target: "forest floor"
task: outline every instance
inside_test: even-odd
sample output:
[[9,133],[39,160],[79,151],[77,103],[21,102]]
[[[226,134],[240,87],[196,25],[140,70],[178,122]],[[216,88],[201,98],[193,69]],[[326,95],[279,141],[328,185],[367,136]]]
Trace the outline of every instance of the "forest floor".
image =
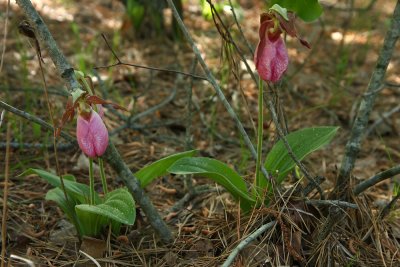
[[[396,1],[377,0],[370,9],[363,10],[369,1],[326,1],[324,14],[319,21],[307,24],[299,22],[297,26],[301,36],[311,43],[311,50],[302,47],[297,40],[288,38],[287,44],[290,60],[289,68],[276,96],[281,110],[285,114],[289,131],[315,126],[339,126],[340,130],[331,144],[307,157],[304,162],[311,174],[326,177],[321,186],[327,195],[333,187],[359,102],[366,89],[380,51]],[[165,104],[138,119],[128,129],[114,131],[124,124],[116,114],[106,109],[105,122],[120,153],[133,172],[169,154],[197,148],[199,155],[216,158],[233,167],[250,181],[254,175],[255,164],[240,137],[234,124],[209,83],[174,74],[124,66],[109,68],[100,69],[93,78],[97,90],[104,97],[125,107],[134,115],[143,112],[169,98]],[[219,266],[242,239],[258,228],[279,210],[279,205],[255,211],[250,215],[242,216],[238,205],[223,188],[204,178],[194,176],[193,185],[210,185],[210,191],[194,196],[176,212],[169,210],[188,192],[182,177],[164,176],[146,187],[146,192],[175,235],[174,245],[162,245],[139,208],[135,226],[124,228],[120,236],[102,236],[107,240],[104,257],[97,259],[104,266]],[[79,240],[59,208],[54,203],[45,201],[45,194],[52,187],[38,176],[19,176],[22,172],[31,167],[55,171],[55,161],[50,133],[36,125],[7,112],[0,128],[1,170],[5,169],[6,123],[11,122],[11,148],[7,227],[7,252],[33,261],[36,266],[67,266],[88,264],[89,260],[79,252]],[[88,73],[95,67],[114,63],[115,59],[100,35],[105,34],[122,61],[141,65],[191,72],[195,56],[186,41],[172,41],[170,28],[160,33],[146,20],[141,30],[135,30],[125,15],[124,6],[118,1],[34,0],[34,4],[48,26],[60,48],[74,67]],[[378,223],[377,214],[393,197],[395,178],[386,180],[365,192],[355,201],[364,207],[362,211],[346,213],[357,222],[369,221],[372,228],[338,228],[314,253],[322,253],[315,265],[328,266],[327,259],[336,266],[400,266],[400,222],[398,206],[383,220]],[[400,162],[399,74],[400,62],[399,44],[386,73],[386,83],[379,94],[369,124],[370,128],[353,172],[352,184],[356,184]],[[18,6],[11,0],[3,68],[0,73],[0,96],[2,101],[50,122],[44,95],[41,76],[35,51],[26,38],[18,33],[18,25],[24,18]],[[212,20],[203,18],[198,0],[184,1],[184,22],[194,37],[199,48],[255,144],[253,122],[257,123],[257,88],[241,63],[237,64],[241,81],[236,79],[221,55],[222,40]],[[309,258],[311,233],[290,227],[290,249],[279,226],[249,244],[236,259],[234,266],[302,266],[292,249]],[[60,139],[59,160],[62,172],[73,174],[82,182],[88,181],[88,163],[80,150]],[[47,53],[43,50],[45,75],[55,116],[61,118],[67,100],[65,86]],[[241,1],[240,24],[249,43],[255,48],[258,40],[259,15],[265,8],[262,1]],[[277,140],[271,117],[266,111],[264,152]],[[232,27],[232,32],[243,51],[248,51],[236,28],[230,10],[220,13]],[[106,165],[110,188],[123,187],[123,181]],[[187,91],[193,87],[193,119],[188,120]],[[306,222],[317,229],[323,224],[324,216]],[[5,21],[6,1],[1,1],[0,21]],[[71,122],[63,129],[74,136],[75,124]],[[290,188],[294,178],[289,178],[283,188]],[[397,111],[383,120],[382,115],[393,110]],[[356,8],[350,9],[344,2],[354,2]],[[245,52],[246,58],[252,63],[251,52]],[[0,22],[2,41],[5,24]],[[198,65],[194,73],[204,75]],[[4,207],[3,194],[1,190],[0,203]],[[315,208],[307,207],[310,213],[315,213]],[[4,186],[2,171],[0,186]],[[18,267],[16,259],[11,264]]]

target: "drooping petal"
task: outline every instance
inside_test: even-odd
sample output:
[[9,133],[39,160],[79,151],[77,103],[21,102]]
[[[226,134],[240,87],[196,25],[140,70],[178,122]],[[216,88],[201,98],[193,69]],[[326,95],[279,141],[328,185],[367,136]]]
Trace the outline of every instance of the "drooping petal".
[[79,146],[84,153],[91,158],[103,155],[108,145],[108,132],[106,127],[99,114],[92,110],[89,117],[87,119],[80,115],[78,116],[77,125],[77,138]]

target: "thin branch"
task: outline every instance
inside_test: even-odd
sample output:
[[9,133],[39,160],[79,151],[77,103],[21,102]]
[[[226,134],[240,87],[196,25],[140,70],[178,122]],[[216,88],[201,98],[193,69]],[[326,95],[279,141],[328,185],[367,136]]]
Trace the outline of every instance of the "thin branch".
[[358,195],[376,184],[384,180],[395,176],[396,175],[400,174],[400,165],[398,165],[394,167],[379,173],[368,179],[360,183],[354,188],[353,193],[356,195]]
[[60,75],[62,77],[69,88],[70,91],[74,91],[78,88],[82,88],[79,83],[74,74],[74,70],[70,65],[63,54],[58,51],[60,51],[58,47],[47,26],[41,17],[37,12],[29,0],[15,0],[20,7],[33,27],[35,28],[38,38],[42,43],[45,48],[48,52]]
[[[255,74],[252,70],[245,57],[244,54],[234,40],[230,32],[225,24],[219,15],[218,11],[216,10],[214,5],[212,4],[211,0],[206,0],[210,6],[210,7],[213,12],[213,17],[215,25],[220,35],[227,43],[232,44],[235,49],[240,57],[246,68],[248,72],[257,86],[258,86],[258,79],[257,79]],[[224,32],[223,33],[219,27],[220,24],[223,28]],[[214,19],[217,18],[218,22]],[[244,35],[243,38],[245,38]]]
[[[13,149],[42,149],[51,150],[55,149],[53,144],[33,143],[28,143],[10,142],[9,146]],[[61,151],[72,150],[70,149],[75,149],[77,148],[77,144],[69,143],[58,143],[57,146],[57,150]],[[4,142],[0,142],[0,150],[6,149],[8,143]],[[51,133],[51,130],[48,131]]]
[[385,82],[385,86],[386,86],[390,88],[400,88],[400,84],[395,83],[387,81]]
[[195,197],[201,194],[216,192],[219,192],[224,189],[217,187],[218,188],[213,188],[208,185],[198,185],[200,186],[193,187],[193,190],[186,193],[182,198],[177,201],[176,201],[174,205],[167,210],[170,212],[175,212],[180,211],[184,209],[186,204]]
[[250,235],[248,236],[239,243],[237,247],[233,250],[225,261],[221,266],[222,267],[227,267],[232,266],[234,260],[239,253],[249,244],[266,231],[273,227],[276,223],[276,221],[273,221],[263,225],[258,229]]
[[344,208],[358,209],[358,205],[356,204],[338,200],[318,200],[312,199],[310,200],[306,200],[305,202],[306,204],[310,204],[318,206],[336,206]]
[[400,105],[398,105],[389,111],[382,114],[379,119],[374,122],[367,130],[365,135],[367,136],[371,134],[376,127],[378,126],[394,114],[400,111]]
[[[250,151],[254,159],[257,159],[257,154],[255,149],[247,133],[238,117],[233,109],[227,100],[224,94],[208,66],[206,64],[198,48],[190,34],[179,15],[179,14],[172,0],[167,0],[169,6],[172,10],[174,16],[185,37],[191,46],[193,51],[205,73],[208,80],[211,84],[215,90],[220,100],[226,109],[228,113],[234,121],[239,131],[243,138],[246,145]],[[271,179],[268,174],[264,167],[262,167],[262,172],[266,179],[269,180]]]
[[104,34],[102,34],[102,36],[105,41],[107,46],[112,53],[115,58],[116,58],[117,62],[113,64],[104,66],[100,66],[93,68],[95,69],[99,69],[110,68],[118,66],[126,66],[145,69],[158,71],[162,72],[166,72],[170,73],[179,74],[197,79],[204,80],[208,80],[206,77],[180,71],[176,70],[166,69],[154,67],[146,66],[130,63],[126,63],[120,60],[120,59],[110,45]]
[[243,31],[237,18],[236,13],[235,11],[231,0],[229,0],[230,7],[232,12],[235,23],[249,51],[254,58],[254,51],[252,47],[245,36]]
[[[43,89],[41,88],[31,88],[15,87],[1,86],[0,84],[0,90],[3,91],[9,91],[16,92],[14,91],[31,92],[37,94],[43,94]],[[58,87],[49,87],[48,89],[48,93],[51,95],[55,95],[67,97],[69,96],[69,93],[65,90],[60,90],[60,86]]]
[[[45,129],[53,133],[54,133],[54,129],[52,125],[41,119],[24,111],[18,109],[2,101],[0,101],[0,107],[16,115],[41,126]],[[66,140],[71,143],[75,146],[77,146],[77,142],[75,138],[68,134],[62,131],[61,132],[60,136],[64,138]]]
[[[309,182],[302,191],[303,195],[303,196],[307,196],[314,190],[315,186],[313,182]],[[326,180],[325,177],[321,176],[317,176],[312,180],[314,181],[319,185],[323,183]]]
[[[192,105],[193,101],[192,97],[193,93],[193,83],[194,81],[192,77],[189,84],[186,89],[187,93],[187,109],[186,122],[185,143],[185,150],[191,150],[193,147],[192,124],[193,116]],[[185,187],[188,191],[190,193],[194,192],[193,179],[193,174],[188,175],[190,174],[184,176],[184,183]],[[194,73],[196,69],[198,61],[195,57],[192,64],[191,72]]]
[[[110,141],[104,157],[110,165],[122,179],[128,188],[132,193],[136,201],[147,216],[148,221],[159,235],[161,239],[164,243],[171,243],[173,239],[171,232],[157,211],[143,191],[137,178],[132,173],[128,166],[125,163],[113,144],[110,139]],[[35,29],[39,39],[43,43],[43,47],[48,50],[49,54],[62,78],[64,79],[70,91],[70,93],[78,88],[81,89],[81,87],[75,76],[73,68],[69,64],[64,56],[58,48],[56,43],[46,25],[29,0],[16,0],[17,4],[21,7],[27,18]]]
[[380,88],[384,81],[385,73],[393,53],[396,42],[400,35],[400,1],[397,1],[391,22],[391,25],[385,37],[383,46],[380,53],[377,63],[370,79],[366,93],[363,97],[352,129],[350,138],[346,145],[345,154],[343,158],[335,190],[342,196],[345,191],[349,182],[350,174],[354,167],[355,162],[361,147],[361,143],[365,135],[368,120],[370,113],[373,108],[378,89]]
[[379,216],[381,220],[389,214],[391,210],[395,207],[396,203],[399,199],[400,197],[400,193],[398,193],[384,208],[381,212]]
[[160,103],[155,105],[144,111],[133,116],[127,118],[127,122],[123,125],[114,130],[110,133],[110,135],[114,135],[127,128],[131,128],[132,124],[139,119],[148,115],[154,112],[163,107],[169,103],[175,98],[177,90],[175,85],[170,95],[161,102]]

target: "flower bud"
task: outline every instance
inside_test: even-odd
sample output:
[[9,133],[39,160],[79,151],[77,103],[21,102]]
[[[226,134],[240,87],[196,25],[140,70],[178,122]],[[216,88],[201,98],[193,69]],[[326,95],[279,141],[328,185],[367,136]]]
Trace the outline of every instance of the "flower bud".
[[106,127],[103,121],[98,113],[91,109],[89,116],[82,116],[80,113],[77,119],[77,132],[76,132],[78,144],[81,149],[87,156],[92,158],[97,157],[103,155],[108,145],[108,132]]

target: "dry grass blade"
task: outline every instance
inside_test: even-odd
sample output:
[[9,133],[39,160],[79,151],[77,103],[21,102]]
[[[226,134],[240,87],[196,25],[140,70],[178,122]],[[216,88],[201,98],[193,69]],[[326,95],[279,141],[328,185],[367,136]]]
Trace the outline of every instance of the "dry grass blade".
[[[7,5],[5,20],[4,29],[3,42],[3,46],[1,58],[0,65],[0,73],[2,70],[4,59],[4,57],[6,49],[6,43],[8,31],[8,21],[10,5],[10,0],[8,0]],[[1,127],[1,123],[0,125]]]
[[0,116],[0,128],[1,128],[3,121],[5,113],[5,110],[3,109]]
[[11,125],[9,122],[7,125],[7,145],[5,159],[5,173],[4,188],[3,192],[2,223],[2,239],[1,260],[1,267],[4,267],[5,265],[6,243],[7,245],[7,205],[8,195],[9,173],[9,168],[10,150],[10,146],[9,146],[11,135]]

